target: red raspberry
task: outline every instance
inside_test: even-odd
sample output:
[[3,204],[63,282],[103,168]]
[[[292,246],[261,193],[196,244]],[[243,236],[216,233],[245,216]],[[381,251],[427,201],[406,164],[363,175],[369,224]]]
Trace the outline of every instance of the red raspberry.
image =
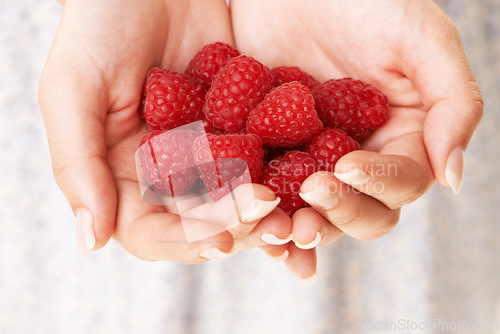
[[252,134],[225,134],[221,135],[207,134],[196,139],[193,145],[194,158],[206,189],[214,200],[217,200],[229,193],[231,190],[244,183],[256,182],[260,175],[263,164],[262,160],[264,155],[261,140],[256,136]]
[[217,41],[216,43],[208,44],[203,47],[192,59],[189,63],[185,73],[193,79],[203,85],[204,88],[208,90],[215,76],[220,69],[225,66],[230,59],[239,55],[238,51],[232,47],[226,44]]
[[148,75],[146,83],[146,95],[144,109],[144,114],[148,127],[152,130],[167,130],[199,120],[203,118],[202,108],[204,101],[205,91],[202,86],[194,83],[190,78],[183,74],[157,68],[153,68]]
[[207,133],[212,133],[213,131],[213,124],[206,119],[206,117],[204,117],[202,118],[202,122],[204,129],[204,131]]
[[298,82],[286,83],[272,90],[258,106],[250,113],[247,123],[247,129],[249,133],[253,133],[257,135],[266,143],[270,146],[276,146],[293,147],[309,141],[314,135],[321,131],[323,125],[319,119],[314,108],[314,99],[308,87]]
[[369,133],[362,134],[361,129],[375,129],[381,126],[387,118],[389,109],[387,97],[376,88],[361,81],[350,78],[328,80],[313,90],[316,105],[316,109],[320,118],[326,126],[333,127],[338,127],[343,129],[355,136],[356,133],[361,133],[361,137],[369,135]]
[[330,128],[325,130],[321,133],[313,137],[312,141],[307,145],[305,149],[318,164],[318,170],[325,171],[334,172],[336,162],[344,155],[352,151],[360,149],[360,145],[343,131],[339,129],[334,129]]
[[337,128],[342,130],[347,133],[348,136],[360,143],[371,135],[372,130],[370,129],[363,128],[359,127],[354,127],[338,126]]
[[295,150],[289,152],[284,155],[273,160],[265,166],[260,179],[261,183],[267,186],[274,191],[277,196],[281,198],[279,206],[290,216],[300,208],[307,205],[299,195],[301,186],[305,179],[318,170],[318,166],[314,159],[307,153]]
[[304,151],[303,146],[305,145],[299,145],[301,146],[291,147],[275,147],[265,146],[263,147],[264,151],[264,158],[263,160],[265,164],[269,163],[272,160],[280,156],[282,156],[289,152],[293,150]]
[[158,192],[177,196],[186,193],[196,183],[198,176],[191,148],[194,140],[198,135],[195,131],[187,130],[177,130],[160,130],[151,132],[144,136],[141,142],[138,152],[138,157],[147,183],[152,186],[154,190]]
[[217,73],[206,96],[206,102],[204,108],[204,112],[208,120],[213,122],[214,127],[231,132],[236,132],[244,128],[249,112],[259,104],[272,87],[272,80],[268,69],[255,59],[242,55],[233,58]]
[[277,67],[271,70],[271,74],[273,78],[273,82],[275,87],[277,87],[285,83],[294,81],[298,81],[307,86],[312,90],[320,83],[313,77],[299,68],[300,67],[280,66],[282,67]]

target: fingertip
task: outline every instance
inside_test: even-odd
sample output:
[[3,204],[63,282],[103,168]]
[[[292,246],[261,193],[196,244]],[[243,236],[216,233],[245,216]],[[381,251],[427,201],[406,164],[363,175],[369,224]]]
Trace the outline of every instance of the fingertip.
[[274,210],[278,205],[281,199],[277,197],[273,200],[269,201],[256,199],[252,200],[249,205],[247,205],[240,215],[242,223],[253,223],[260,220],[266,216]]
[[301,195],[310,193],[317,190],[323,186],[329,186],[333,183],[336,183],[336,179],[333,174],[333,173],[325,171],[320,171],[313,174],[306,178],[302,184],[300,191]]
[[94,219],[92,213],[88,209],[84,208],[80,208],[76,210],[76,230],[77,244],[80,256],[83,258],[87,256],[89,252],[93,250],[96,244],[96,240],[94,228]]
[[284,261],[288,258],[289,254],[288,248],[288,244],[283,244],[285,245],[268,245],[260,246],[259,248],[263,250],[266,254],[269,257],[274,260],[279,262]]
[[313,275],[309,277],[305,278],[303,278],[299,277],[299,281],[304,285],[307,286],[312,284],[316,282],[319,276],[319,271],[318,273],[317,267]]
[[306,250],[300,249],[293,243],[289,243],[288,249],[289,253],[288,258],[284,261],[289,271],[295,276],[302,280],[306,280],[314,276],[317,272],[317,264],[316,249],[308,249]]
[[204,250],[199,253],[200,257],[207,259],[222,259],[231,257],[235,255],[238,251],[234,248],[229,251],[224,251],[219,248],[209,248]]
[[297,211],[292,218],[292,226],[293,240],[296,246],[301,249],[312,249],[319,245],[323,237],[322,235],[322,231],[325,226],[330,223],[325,220],[317,211],[312,208],[304,208]]
[[261,220],[254,230],[255,232],[260,234],[260,239],[264,242],[271,245],[281,245],[286,244],[293,239],[292,230],[293,226],[291,218],[284,211],[279,208],[277,208]]
[[73,182],[73,186],[67,189],[69,201],[72,206],[78,208],[75,212],[82,210],[87,210],[93,218],[93,227],[95,235],[95,243],[92,251],[98,250],[106,245],[114,233],[116,221],[117,203],[117,194],[114,180],[108,167],[104,162],[98,161],[90,161],[85,169],[80,171],[77,170],[67,176],[80,180],[77,182]]

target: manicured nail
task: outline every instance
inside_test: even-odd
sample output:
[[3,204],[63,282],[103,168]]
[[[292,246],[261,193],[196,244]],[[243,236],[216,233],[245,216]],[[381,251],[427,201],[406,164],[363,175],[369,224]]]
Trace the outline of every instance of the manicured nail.
[[247,223],[251,223],[260,220],[271,212],[276,208],[280,201],[278,196],[275,200],[271,201],[267,201],[255,199],[241,212],[240,218],[242,222]]
[[450,154],[446,162],[445,175],[446,180],[456,195],[458,194],[461,188],[464,173],[465,155],[463,148],[461,146],[457,146]]
[[270,258],[276,261],[283,261],[287,259],[290,251],[286,250],[279,256],[273,256],[266,253]]
[[320,232],[317,232],[316,237],[313,241],[307,244],[302,244],[296,241],[295,240],[295,244],[298,248],[303,249],[311,249],[317,246],[318,246],[321,241],[322,237]]
[[81,208],[76,211],[76,223],[77,243],[80,256],[83,258],[94,248],[96,242],[94,228],[94,221],[92,213],[87,209]]
[[345,172],[340,173],[335,171],[334,175],[335,177],[344,183],[355,186],[356,185],[362,185],[368,183],[370,180],[371,176],[360,169],[355,169]]
[[318,279],[319,275],[318,271],[316,268],[314,275],[308,278],[299,278],[299,281],[304,285],[311,285],[313,283]]
[[283,239],[279,238],[276,236],[272,234],[262,234],[261,236],[261,240],[268,244],[273,245],[283,245],[289,242],[293,239],[293,234],[290,234],[287,238]]
[[201,252],[199,255],[204,258],[209,259],[221,259],[230,257],[236,254],[237,250],[233,248],[229,253],[223,252],[217,248],[210,248]]
[[310,192],[304,193],[299,193],[302,199],[303,199],[308,203],[313,206],[318,206],[325,210],[329,210],[335,206],[337,202],[337,197],[332,194],[329,190],[326,185],[322,185],[322,186]]

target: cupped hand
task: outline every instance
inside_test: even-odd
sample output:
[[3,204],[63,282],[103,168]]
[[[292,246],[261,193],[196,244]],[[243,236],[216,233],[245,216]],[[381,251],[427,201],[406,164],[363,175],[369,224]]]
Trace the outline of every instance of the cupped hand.
[[[134,154],[146,129],[138,112],[143,82],[149,69],[156,66],[182,72],[193,55],[205,44],[217,41],[233,44],[228,11],[223,0],[197,1],[153,1],[123,0],[97,1],[69,0],[65,5],[61,22],[40,83],[40,103],[46,127],[55,178],[77,216],[77,239],[81,255],[104,246],[112,235],[133,255],[146,260],[174,260],[186,263],[195,263],[229,255],[235,243],[244,248],[264,245],[261,236],[270,234],[284,239],[290,234],[291,222],[289,218],[274,213],[260,222],[259,228],[253,229],[261,219],[273,210],[277,204],[275,195],[264,186],[252,185],[252,192],[236,190],[242,216],[229,215],[219,219],[213,212],[224,212],[224,206],[233,206],[233,201],[227,200],[184,208],[182,220],[178,213],[159,205],[151,205],[142,200],[135,168]],[[196,242],[188,243],[185,228],[196,230],[217,230],[221,224],[230,225],[239,224],[242,217],[247,219],[229,231],[223,231]]]
[[[270,67],[285,65],[301,67],[321,81],[348,76],[365,81],[379,88],[388,96],[390,109],[388,122],[362,144],[363,151],[353,152],[343,157],[336,165],[335,174],[322,172],[313,175],[304,182],[301,190],[303,198],[313,207],[300,210],[293,216],[293,232],[295,244],[290,245],[290,254],[301,248],[313,250],[315,246],[333,242],[344,233],[360,239],[372,239],[382,236],[393,228],[399,219],[400,207],[417,199],[431,187],[436,180],[458,192],[461,186],[464,164],[464,152],[482,116],[483,101],[461,45],[460,38],[451,20],[430,0],[333,1],[267,0],[232,0],[231,15],[234,37],[240,51],[255,57]],[[299,276],[308,277],[315,272],[316,256],[313,251],[299,263],[289,256],[289,268]]]

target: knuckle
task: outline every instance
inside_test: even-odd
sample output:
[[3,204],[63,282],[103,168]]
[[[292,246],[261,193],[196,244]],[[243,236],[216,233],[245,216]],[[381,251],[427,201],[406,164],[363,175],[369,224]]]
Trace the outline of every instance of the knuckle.
[[333,224],[338,228],[342,230],[349,229],[355,227],[360,224],[360,220],[359,213],[356,212],[352,214],[341,219],[337,219],[333,220]]

